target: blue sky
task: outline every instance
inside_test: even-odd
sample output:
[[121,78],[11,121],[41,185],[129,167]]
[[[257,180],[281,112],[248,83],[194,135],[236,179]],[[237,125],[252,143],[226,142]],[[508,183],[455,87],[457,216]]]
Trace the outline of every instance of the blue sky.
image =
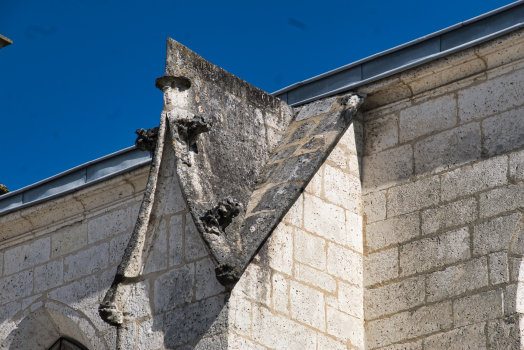
[[12,191],[134,144],[136,129],[157,126],[162,106],[162,94],[154,86],[154,79],[163,75],[166,37],[172,37],[205,58],[260,88],[270,92],[409,41],[513,2],[504,0],[372,1],[251,1],[83,0],[0,0],[0,34],[12,39],[14,44],[0,50],[0,118],[2,133],[0,140],[0,181]]

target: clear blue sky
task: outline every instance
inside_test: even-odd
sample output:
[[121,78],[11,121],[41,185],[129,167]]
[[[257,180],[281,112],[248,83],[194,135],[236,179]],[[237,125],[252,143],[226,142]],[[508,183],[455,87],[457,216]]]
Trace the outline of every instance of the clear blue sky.
[[264,90],[270,92],[406,42],[511,3],[507,0],[485,0],[315,1],[218,1],[54,0],[0,0],[0,33],[13,40],[14,44],[0,50],[0,122],[2,133],[0,139],[0,181],[11,190],[18,189],[94,159],[133,145],[137,128],[157,127],[162,106],[161,92],[154,87],[154,79],[163,75],[166,37],[172,37],[205,58]]

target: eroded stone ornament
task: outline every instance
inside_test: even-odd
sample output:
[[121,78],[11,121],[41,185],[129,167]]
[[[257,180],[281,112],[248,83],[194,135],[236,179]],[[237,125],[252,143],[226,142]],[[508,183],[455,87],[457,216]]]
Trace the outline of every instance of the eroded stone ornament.
[[163,218],[162,206],[173,193],[159,192],[158,183],[163,183],[162,174],[170,171],[171,160],[162,155],[169,145],[173,150],[177,177],[193,221],[215,264],[216,279],[229,290],[233,288],[258,250],[276,227],[325,160],[351,122],[353,116],[363,101],[362,97],[352,93],[331,97],[305,105],[296,110],[281,100],[251,85],[207,61],[174,40],[168,39],[165,76],[156,79],[156,86],[163,91],[164,103],[147,186],[134,230],[112,285],[100,307],[100,315],[109,323],[118,325],[126,321],[122,309],[127,302],[126,285],[139,280],[144,266],[144,257],[152,244],[153,234]]
[[135,142],[135,146],[142,151],[148,151],[153,152],[155,148],[158,137],[158,126],[147,130],[141,129],[136,130],[137,138]]

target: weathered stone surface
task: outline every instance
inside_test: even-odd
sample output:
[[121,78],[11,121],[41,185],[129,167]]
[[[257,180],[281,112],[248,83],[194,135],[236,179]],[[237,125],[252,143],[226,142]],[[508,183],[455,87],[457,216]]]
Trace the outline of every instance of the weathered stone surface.
[[346,245],[353,250],[363,254],[363,217],[350,211],[346,211],[346,237],[347,241]]
[[51,242],[51,257],[56,257],[70,252],[79,249],[87,244],[87,224],[83,223],[78,223],[62,228],[58,230],[52,235]]
[[368,223],[386,219],[386,195],[385,191],[376,191],[362,196],[363,208],[364,214],[366,217]]
[[167,224],[165,220],[162,220],[156,228],[155,232],[150,234],[153,236],[153,242],[148,245],[146,252],[144,269],[141,273],[145,275],[154,272],[162,270],[166,268],[168,264],[167,249]]
[[262,247],[256,257],[261,264],[268,265],[275,270],[291,276],[293,269],[293,250],[294,252],[293,242],[294,228],[287,225],[280,224]]
[[523,114],[524,108],[509,111],[493,117],[485,119],[482,123],[483,133],[483,153],[486,156],[493,156],[514,149],[519,148],[524,145],[524,139],[522,136],[524,132],[524,118]]
[[334,336],[339,339],[352,345],[358,349],[363,349],[364,343],[364,337],[362,324],[363,320],[353,317],[331,307],[326,307],[327,333]]
[[295,245],[294,254],[296,260],[316,268],[325,272],[326,266],[326,243],[324,239],[312,235],[298,229],[295,230],[294,245]]
[[343,172],[333,167],[326,165],[324,172],[325,177],[324,186],[325,197],[332,203],[339,205],[348,210],[354,213],[360,213],[361,205],[361,184],[359,178]]
[[[289,288],[289,280],[285,276],[278,273],[275,273],[272,278],[272,302],[273,308],[279,312],[284,314],[289,315],[289,296],[288,292]],[[246,322],[250,325],[250,321]],[[250,317],[250,315],[247,316]]]
[[131,236],[131,233],[127,233],[115,237],[115,238],[111,239],[110,243],[109,260],[109,266],[120,262],[125,251],[128,242]]
[[452,325],[452,306],[451,302],[446,302],[422,307],[414,311],[410,311],[396,314],[388,318],[384,318],[369,322],[365,325],[366,333],[367,345],[372,348],[388,345],[396,342],[447,329]]
[[155,280],[154,291],[155,310],[157,313],[175,308],[191,301],[193,296],[193,291],[195,279],[195,268],[193,264],[189,264],[177,269],[174,269],[160,276]]
[[158,349],[163,347],[164,335],[163,328],[164,324],[163,319],[163,315],[159,315],[155,317],[141,323],[139,330],[138,343],[139,349]]
[[305,265],[296,263],[295,266],[295,276],[298,280],[314,286],[327,291],[332,292],[336,291],[337,287],[337,283],[334,278],[326,273],[320,271]]
[[460,326],[472,324],[500,317],[503,315],[502,292],[500,289],[477,294],[459,299],[453,301],[453,317],[455,326]]
[[489,320],[487,329],[488,337],[488,342],[490,349],[520,349],[522,340],[519,331],[519,321],[518,316],[516,315],[510,317],[506,317],[502,319]]
[[35,267],[34,286],[34,292],[37,293],[44,291],[51,288],[59,286],[63,283],[63,259],[52,261],[47,264],[41,266]]
[[419,235],[420,231],[419,217],[418,213],[411,213],[384,221],[377,222],[367,225],[366,230],[366,242],[367,248],[371,251],[407,241]]
[[185,234],[184,236],[185,240],[185,260],[189,261],[201,258],[207,255],[207,252],[205,248],[204,243],[197,230],[192,219],[191,215],[186,215]]
[[67,256],[64,260],[65,269],[64,278],[65,281],[71,281],[81,277],[106,268],[108,266],[109,254],[109,243],[104,243],[79,252],[75,254]]
[[489,253],[508,249],[510,241],[515,231],[517,223],[519,222],[521,215],[520,213],[516,213],[510,215],[499,217],[474,226],[473,231],[473,255],[483,255]]
[[424,277],[413,277],[415,278],[406,279],[401,282],[389,284],[385,286],[365,290],[365,311],[366,319],[372,319],[389,314],[391,314],[418,306],[423,304],[425,300],[425,284]]
[[383,282],[398,277],[399,269],[398,248],[394,247],[392,248],[368,255],[364,257],[364,283],[366,287],[377,283]]
[[451,168],[465,163],[479,159],[481,155],[481,132],[479,123],[470,123],[441,133],[422,140],[416,143],[414,149],[415,172],[419,174]]
[[507,253],[503,251],[503,252],[494,253],[489,255],[489,260],[490,282],[493,285],[509,282],[509,275],[508,266]]
[[195,262],[196,267],[195,276],[196,285],[195,296],[197,300],[199,300],[222,293],[224,291],[224,287],[219,283],[215,277],[215,267],[213,263],[210,259],[206,259]]
[[[294,197],[301,190],[301,186],[296,184],[292,182],[287,182],[275,186],[268,190],[260,200],[257,205],[254,209],[254,212],[257,212],[265,210],[268,211],[274,209],[282,209],[287,201],[289,201],[289,197]],[[275,177],[272,179],[275,180]]]
[[363,282],[362,256],[359,254],[335,244],[329,242],[328,247],[327,272],[332,275],[358,286],[362,286]]
[[[486,348],[485,324],[482,323],[477,324],[452,330],[438,335],[431,336],[424,340],[424,349],[430,350],[449,349],[449,350],[476,349],[481,350]],[[498,349],[502,348],[496,347]]]
[[116,235],[130,229],[131,228],[130,213],[131,215],[130,209],[123,209],[118,211],[114,211],[91,220],[88,223],[88,242],[93,243],[111,236]]
[[98,285],[97,276],[90,276],[88,277],[71,283],[56,289],[48,293],[48,297],[68,305],[75,309],[83,308],[98,302]]
[[18,272],[26,268],[48,261],[50,256],[50,237],[37,240],[31,243],[22,245],[6,250],[4,254],[4,274],[7,275]]
[[465,166],[450,172],[445,173],[442,177],[442,199],[445,201],[451,200],[459,196],[464,196],[493,187],[501,185],[507,182],[507,159],[505,155],[500,157],[491,158],[470,166]]
[[[406,276],[456,262],[470,257],[470,249],[469,244],[470,238],[469,233],[467,228],[463,228],[456,231],[449,232],[442,234],[437,237],[427,238],[403,245],[400,249],[400,266],[402,275]],[[433,257],[429,260],[427,257]]]
[[429,178],[410,183],[389,189],[388,202],[388,217],[392,217],[403,214],[412,212],[432,205],[439,204],[440,180],[438,176],[434,176]]
[[362,288],[339,281],[337,286],[339,286],[338,295],[334,296],[326,296],[326,303],[330,306],[351,316],[355,317],[359,319],[364,319],[364,292]]
[[166,313],[165,342],[165,346],[173,348],[190,342],[198,339],[205,335],[212,335],[224,331],[227,324],[227,314],[223,310],[225,303],[225,297],[222,295],[211,298],[172,310]]
[[514,179],[520,180],[524,180],[524,166],[521,165],[524,164],[524,151],[519,151],[517,152],[511,153],[509,156],[509,176]]
[[370,155],[394,146],[398,143],[399,138],[398,131],[398,117],[394,115],[370,121],[365,124],[364,139],[365,144],[364,146],[366,155]]
[[0,183],[0,195],[2,195],[10,192],[6,186]]
[[479,214],[481,218],[497,215],[504,212],[508,212],[524,206],[524,183],[519,183],[515,185],[510,185],[482,193],[479,197]]
[[135,142],[136,147],[142,151],[148,151],[153,152],[156,147],[156,143],[158,139],[158,127],[154,127],[156,128],[151,128],[147,130],[142,129],[138,129],[134,132],[137,134],[137,138]]
[[254,264],[250,264],[235,287],[238,292],[242,292],[247,297],[257,301],[259,303],[269,306],[271,302],[271,271]]
[[432,133],[452,127],[457,123],[457,110],[456,101],[452,95],[444,95],[446,96],[404,109],[400,113],[399,125],[400,133],[399,137],[401,142],[406,142],[420,137],[424,135]]
[[304,218],[304,225],[305,229],[318,235],[335,242],[342,244],[346,244],[345,233],[345,229],[344,224],[340,225],[344,216],[344,209],[323,201],[319,198],[306,194],[305,193],[304,202],[304,211],[308,213]]
[[413,164],[412,155],[413,153],[411,145],[407,144],[380,152],[363,158],[363,168],[362,177],[363,181],[362,185],[365,193],[386,188],[407,179],[412,175],[413,169],[412,162]]
[[258,342],[270,348],[300,350],[312,350],[316,349],[316,332],[304,326],[281,316],[272,314],[268,309],[256,305],[253,309],[253,339]]
[[464,90],[458,93],[458,97],[459,117],[464,121],[479,119],[492,114],[503,111],[523,103],[522,96],[523,85],[522,82],[522,69],[514,74],[493,79],[488,80],[483,83]]
[[449,267],[441,271],[438,271],[428,275],[427,284],[427,298],[429,302],[437,301],[450,298],[468,291],[477,289],[488,286],[488,272],[487,259],[483,256],[482,258],[473,260],[463,264]]
[[325,328],[325,302],[323,293],[297,282],[291,280],[290,285],[290,313],[292,318],[298,321],[309,325],[317,329],[324,330]]
[[346,350],[347,348],[345,344],[337,341],[322,334],[318,334],[318,348],[316,349],[321,349],[342,350]]
[[313,102],[308,108],[302,108],[298,114],[296,118],[297,121],[305,120],[306,119],[319,115],[329,112],[333,105],[336,99],[335,96],[327,99]]
[[291,144],[299,141],[306,136],[315,124],[314,122],[308,122],[306,123],[300,124],[286,142],[286,144]]
[[477,219],[478,215],[477,210],[477,200],[473,198],[463,200],[444,205],[434,209],[429,209],[422,212],[422,234],[424,235],[432,233],[442,229],[455,226],[463,226]]
[[29,295],[32,293],[33,283],[33,270],[28,270],[0,279],[0,289],[2,292],[0,295],[0,306],[7,303]]
[[170,249],[169,252],[169,266],[175,266],[181,264],[183,260],[183,215],[171,216],[169,227],[169,236],[168,240]]

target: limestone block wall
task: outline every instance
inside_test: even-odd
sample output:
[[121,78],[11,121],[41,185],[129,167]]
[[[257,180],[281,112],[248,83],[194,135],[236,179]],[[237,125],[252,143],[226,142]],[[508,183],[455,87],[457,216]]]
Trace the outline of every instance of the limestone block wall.
[[116,349],[116,329],[103,322],[98,315],[98,306],[111,282],[130,235],[142,199],[149,168],[146,166],[71,194],[1,216],[0,225],[0,349],[48,349],[61,335],[75,339],[91,349]]
[[[130,297],[126,310],[128,322],[121,330],[120,347],[127,349],[364,349],[362,262],[362,214],[358,155],[362,147],[362,123],[355,122],[341,140],[327,161],[259,252],[230,294],[216,280],[213,264],[183,202],[175,209],[155,213],[163,217],[152,241],[153,248],[146,260],[142,281],[136,285],[140,291]],[[158,194],[180,199],[173,164],[161,170]],[[165,147],[163,164],[173,157],[171,148]]]
[[[524,251],[522,217],[524,205],[524,61],[520,59],[505,65],[501,54],[498,67],[367,112],[364,116],[364,153],[362,165],[362,184],[364,219],[364,308],[366,349],[409,350],[453,349],[517,349],[522,347],[520,338],[523,288],[519,283],[523,278],[519,272]],[[483,62],[488,68],[492,60]]]
[[363,262],[361,190],[359,170],[359,162],[362,145],[362,123],[354,121],[328,159],[259,252],[232,292],[230,302],[230,320],[229,349],[364,349],[363,306]]

